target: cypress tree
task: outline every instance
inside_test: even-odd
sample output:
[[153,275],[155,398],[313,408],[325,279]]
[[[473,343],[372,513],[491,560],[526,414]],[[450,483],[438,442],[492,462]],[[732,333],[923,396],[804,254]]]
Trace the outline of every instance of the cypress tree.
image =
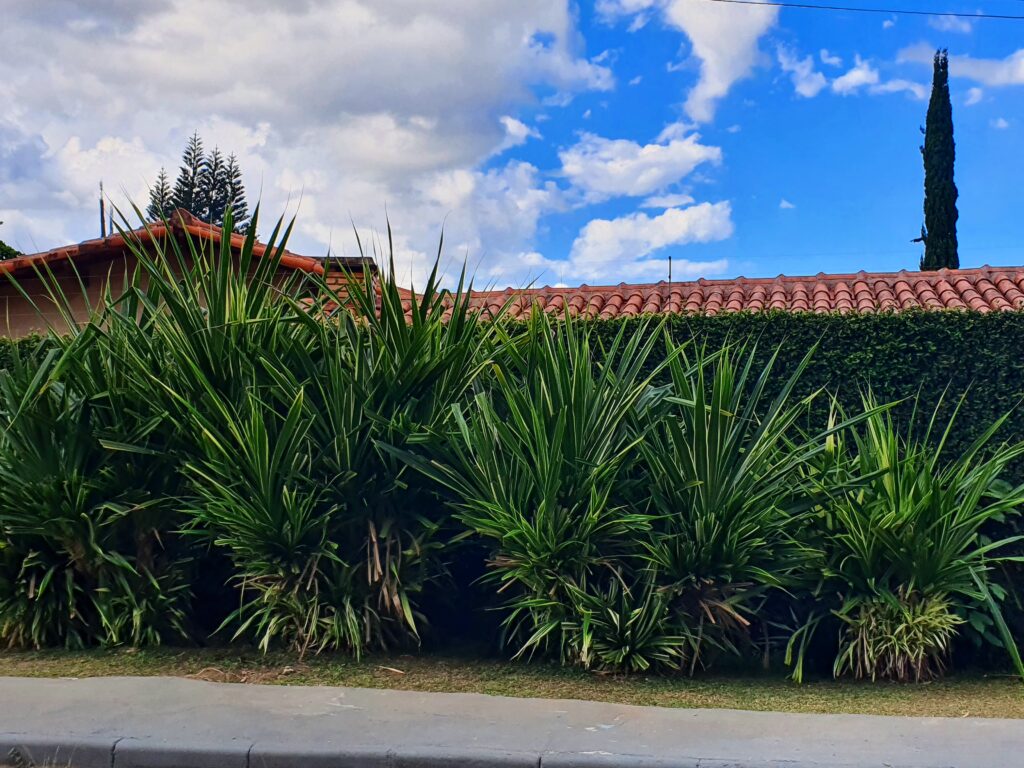
[[146,212],[147,218],[152,221],[158,221],[170,216],[174,209],[169,181],[165,169],[161,168],[156,183],[151,187],[149,195],[149,205]]
[[228,157],[227,166],[227,205],[233,215],[234,227],[236,231],[244,233],[248,226],[249,215],[241,173],[236,157],[233,153]]
[[202,143],[196,132],[189,140],[182,157],[182,164],[171,197],[173,208],[184,208],[194,215],[201,219],[206,219],[207,205],[204,199],[201,183],[204,165],[204,157]]
[[925,172],[924,223],[919,241],[924,243],[925,252],[920,264],[920,270],[937,270],[943,268],[959,269],[958,246],[956,229],[958,217],[957,204],[958,192],[954,179],[955,147],[951,104],[948,83],[948,52],[944,49],[936,52],[933,63],[933,85],[924,130],[924,144],[921,148]]

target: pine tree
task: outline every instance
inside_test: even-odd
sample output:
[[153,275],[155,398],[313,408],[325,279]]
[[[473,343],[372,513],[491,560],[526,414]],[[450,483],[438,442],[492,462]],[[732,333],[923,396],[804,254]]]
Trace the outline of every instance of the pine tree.
[[248,227],[249,214],[241,172],[236,156],[232,153],[228,158],[227,165],[227,205],[233,215],[234,227],[236,231],[244,233]]
[[204,158],[199,183],[199,187],[206,205],[205,215],[200,216],[203,220],[218,226],[222,224],[225,210],[228,202],[228,185],[227,168],[220,150],[215,147],[213,151]]
[[924,132],[924,144],[921,148],[925,171],[924,223],[919,241],[924,242],[925,252],[920,264],[920,270],[955,269],[959,267],[958,246],[956,229],[958,217],[957,205],[958,191],[954,180],[955,146],[951,104],[948,83],[948,52],[944,49],[936,52],[934,59],[933,85]]
[[234,154],[229,155],[226,162],[218,147],[206,155],[203,149],[202,141],[195,132],[188,142],[182,157],[182,164],[173,190],[168,189],[166,174],[161,170],[157,183],[150,191],[150,204],[146,214],[152,219],[160,218],[159,210],[172,211],[176,208],[184,208],[201,220],[219,226],[223,224],[225,214],[230,207],[233,213],[235,231],[243,232],[247,229],[249,217],[240,167]]
[[202,142],[195,132],[188,142],[182,158],[182,163],[171,198],[174,208],[183,208],[199,218],[205,220],[207,215],[207,203],[204,198],[201,186],[201,181],[204,164],[204,156]]
[[147,218],[151,221],[158,221],[170,216],[174,209],[174,205],[172,201],[172,194],[168,178],[165,169],[161,168],[155,184],[151,187],[149,195],[149,205],[146,212]]

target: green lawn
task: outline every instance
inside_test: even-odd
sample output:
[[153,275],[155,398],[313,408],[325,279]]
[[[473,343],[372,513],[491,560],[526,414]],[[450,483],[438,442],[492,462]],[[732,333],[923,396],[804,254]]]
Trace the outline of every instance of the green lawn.
[[644,705],[692,708],[710,707],[799,712],[833,712],[896,715],[1024,718],[1024,685],[1010,677],[963,676],[921,685],[874,684],[820,680],[797,685],[778,677],[700,676],[696,678],[630,677],[596,675],[546,664],[526,664],[442,656],[394,656],[370,658],[357,662],[347,657],[321,656],[299,663],[294,656],[227,650],[158,650],[9,652],[0,654],[0,675],[43,677],[83,677],[117,675],[171,675],[214,681],[304,685],[334,685],[444,692],[475,692],[506,696],[583,699]]

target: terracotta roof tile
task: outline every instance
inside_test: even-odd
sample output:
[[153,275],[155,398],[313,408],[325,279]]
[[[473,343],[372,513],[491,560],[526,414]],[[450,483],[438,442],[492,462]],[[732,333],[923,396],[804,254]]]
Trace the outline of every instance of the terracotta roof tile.
[[823,313],[897,311],[902,309],[997,311],[1024,309],[1024,266],[986,267],[928,272],[865,273],[764,278],[747,278],[633,285],[564,287],[474,292],[472,305],[494,312],[509,299],[514,299],[508,313],[514,317],[525,317],[535,305],[552,314],[605,318],[646,314],[679,313],[685,314],[775,310]]
[[[116,234],[103,238],[99,238],[39,253],[19,257],[0,262],[0,274],[34,273],[38,268],[69,260],[79,263],[95,261],[118,256],[126,251],[126,236]],[[127,237],[143,243],[186,234],[201,241],[220,243],[222,238],[221,228],[198,219],[186,210],[178,209],[168,217],[168,226],[160,221],[127,233]],[[320,274],[325,272],[326,260],[303,256],[285,250],[279,264],[284,268]],[[329,263],[363,272],[367,266],[376,273],[376,265],[372,260],[359,258],[332,258]],[[245,235],[231,234],[231,244],[233,248],[241,248],[245,241]],[[266,245],[257,242],[253,252],[258,258],[266,254]]]

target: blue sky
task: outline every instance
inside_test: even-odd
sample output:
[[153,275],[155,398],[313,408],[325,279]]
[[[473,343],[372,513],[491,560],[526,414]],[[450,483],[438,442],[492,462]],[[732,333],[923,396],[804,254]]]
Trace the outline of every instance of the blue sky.
[[[353,224],[371,239],[385,229],[385,210],[396,233],[396,264],[405,281],[423,278],[444,225],[448,270],[467,258],[479,282],[497,285],[644,282],[665,278],[671,255],[676,279],[915,269],[921,248],[910,242],[921,226],[922,166],[919,150],[935,47],[949,47],[956,136],[962,266],[1024,263],[1018,216],[1024,202],[1024,22],[734,6],[702,0],[520,0],[309,0],[287,4],[233,0],[104,0],[85,9],[68,1],[63,14],[42,14],[30,0],[11,0],[0,13],[15,42],[0,58],[0,95],[8,106],[0,131],[0,237],[28,252],[96,235],[96,185],[102,177],[115,204],[142,197],[161,165],[173,174],[184,139],[194,131],[241,159],[251,198],[261,197],[268,212],[298,215],[294,249],[313,255],[354,252]],[[1020,0],[947,1],[940,10],[1024,15]],[[891,0],[887,5],[933,11],[935,2]],[[217,31],[231,26],[230,43]]]

